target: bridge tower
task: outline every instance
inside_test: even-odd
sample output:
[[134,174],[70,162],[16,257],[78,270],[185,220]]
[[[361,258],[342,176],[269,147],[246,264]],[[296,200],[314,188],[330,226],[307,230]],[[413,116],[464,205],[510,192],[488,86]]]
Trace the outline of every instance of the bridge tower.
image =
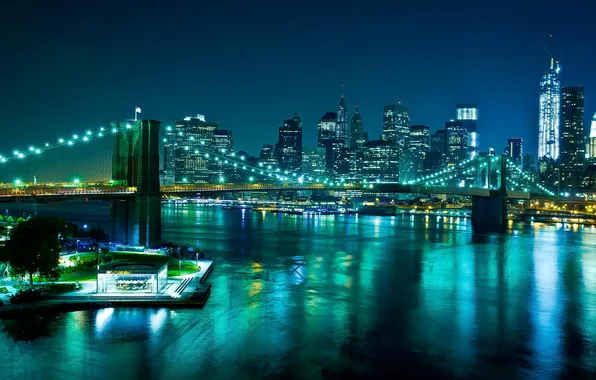
[[472,227],[474,232],[483,233],[504,233],[507,229],[507,190],[506,186],[507,172],[507,161],[505,156],[501,156],[500,161],[500,188],[497,190],[491,190],[489,196],[472,196]]
[[113,230],[112,239],[125,244],[155,247],[161,245],[161,198],[159,176],[159,138],[161,122],[153,120],[140,120],[117,123],[113,126],[120,132],[115,132],[112,165],[112,179],[114,183],[123,186],[136,187],[137,191],[134,200],[126,200],[114,201],[112,205]]

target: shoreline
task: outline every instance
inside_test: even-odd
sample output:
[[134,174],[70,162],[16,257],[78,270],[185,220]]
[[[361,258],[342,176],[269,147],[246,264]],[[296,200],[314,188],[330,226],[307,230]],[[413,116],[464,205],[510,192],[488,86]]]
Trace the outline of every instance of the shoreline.
[[0,320],[9,320],[18,318],[23,316],[55,314],[65,312],[96,310],[107,308],[125,307],[134,308],[201,308],[206,304],[211,292],[211,284],[205,286],[200,299],[192,300],[101,300],[67,301],[51,300],[41,301],[36,303],[7,305],[0,307]]

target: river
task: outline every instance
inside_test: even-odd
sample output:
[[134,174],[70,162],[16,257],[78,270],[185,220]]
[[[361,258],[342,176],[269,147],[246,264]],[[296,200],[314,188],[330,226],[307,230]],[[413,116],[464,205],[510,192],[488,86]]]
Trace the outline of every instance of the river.
[[[474,236],[466,219],[427,217],[324,216],[306,217],[248,211],[168,205],[163,209],[163,240],[194,245],[198,239],[206,254],[217,262],[209,281],[214,286],[208,303],[202,310],[132,309],[112,309],[66,313],[44,318],[0,322],[0,375],[7,379],[176,379],[195,378],[218,379],[394,379],[403,376],[422,378],[509,379],[596,378],[596,228],[540,224],[520,225],[506,235]],[[83,223],[108,225],[107,206],[78,204],[59,206],[36,206],[39,215],[52,214]],[[33,206],[19,206],[18,212],[30,212]]]

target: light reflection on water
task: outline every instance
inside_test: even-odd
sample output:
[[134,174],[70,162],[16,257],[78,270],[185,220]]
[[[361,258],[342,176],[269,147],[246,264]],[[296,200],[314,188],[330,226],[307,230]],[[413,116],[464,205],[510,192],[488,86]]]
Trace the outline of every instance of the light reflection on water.
[[180,310],[106,309],[95,312],[77,312],[28,321],[7,322],[0,334],[0,374],[13,378],[171,378],[202,377],[213,379],[276,378],[373,378],[391,378],[404,373],[425,377],[436,375],[463,378],[556,378],[561,375],[576,378],[595,374],[596,355],[596,232],[590,228],[566,228],[535,223],[503,236],[472,236],[468,220],[458,218],[349,216],[303,217],[256,212],[169,206],[164,211],[164,241],[193,244],[199,239],[206,253],[218,261],[210,279],[214,288],[207,306],[201,310]]

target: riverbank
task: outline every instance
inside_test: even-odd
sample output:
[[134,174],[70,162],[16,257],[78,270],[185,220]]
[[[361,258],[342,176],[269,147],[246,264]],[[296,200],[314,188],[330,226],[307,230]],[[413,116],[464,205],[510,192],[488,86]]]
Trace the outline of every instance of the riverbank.
[[211,292],[211,284],[201,286],[201,288],[194,293],[199,295],[195,298],[178,300],[168,299],[142,300],[98,300],[76,301],[48,300],[30,304],[14,305],[7,305],[0,308],[0,320],[16,319],[24,316],[53,314],[58,313],[120,307],[135,308],[200,308],[204,306]]

